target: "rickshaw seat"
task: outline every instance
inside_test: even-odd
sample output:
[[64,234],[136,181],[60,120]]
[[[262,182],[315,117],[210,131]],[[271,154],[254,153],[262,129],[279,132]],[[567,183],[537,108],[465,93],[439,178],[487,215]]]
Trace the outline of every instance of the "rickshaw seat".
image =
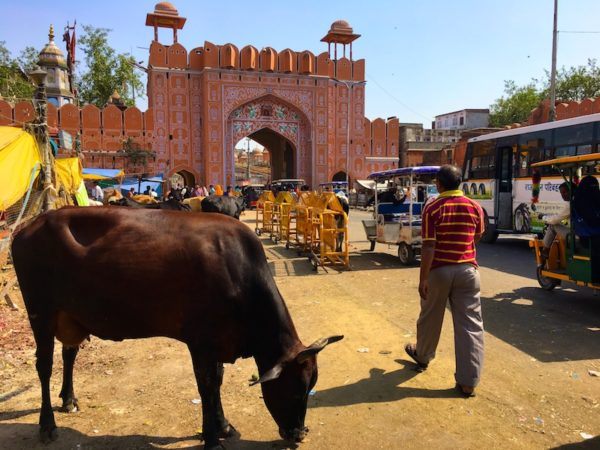
[[[404,214],[409,214],[410,203],[402,203],[398,204],[390,203],[379,203],[377,213],[385,215]],[[423,203],[412,203],[412,211],[413,215],[419,215],[421,214]]]

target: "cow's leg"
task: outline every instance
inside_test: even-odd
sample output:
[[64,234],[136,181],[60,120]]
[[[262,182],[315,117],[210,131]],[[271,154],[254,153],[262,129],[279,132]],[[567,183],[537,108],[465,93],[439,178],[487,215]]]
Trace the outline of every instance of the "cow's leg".
[[217,369],[216,373],[217,377],[216,381],[217,383],[216,395],[217,405],[217,428],[219,431],[219,437],[224,439],[236,437],[236,438],[240,436],[236,429],[228,422],[224,415],[221,399],[220,390],[223,380],[224,368],[222,363],[217,363]]
[[[51,403],[50,388],[50,380],[52,372],[54,344],[54,333],[44,324],[43,328],[36,326],[32,326],[36,343],[36,367],[41,386],[42,396],[42,403],[39,420],[40,430],[40,439],[45,443],[55,440],[57,436],[56,426]],[[41,324],[45,322],[39,319]]]
[[79,348],[78,346],[69,346],[63,345],[62,353],[63,363],[63,382],[61,391],[59,396],[62,398],[63,402],[61,410],[65,412],[76,412],[78,409],[78,402],[74,395],[73,382],[73,372],[74,364]]
[[217,449],[222,448],[219,443],[219,438],[225,438],[238,435],[234,428],[228,423],[224,416],[221,403],[220,394],[220,388],[223,376],[223,368],[222,364],[212,361],[202,361],[197,352],[190,348],[194,370],[202,403],[203,429],[203,437],[205,444],[205,449]]

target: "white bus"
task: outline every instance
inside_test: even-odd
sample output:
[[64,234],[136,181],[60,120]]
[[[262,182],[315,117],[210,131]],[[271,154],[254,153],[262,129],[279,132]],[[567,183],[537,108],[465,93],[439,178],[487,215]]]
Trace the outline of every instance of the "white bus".
[[555,213],[564,206],[558,188],[564,180],[549,168],[536,169],[541,176],[539,203],[532,203],[533,177],[532,163],[563,157],[599,152],[598,146],[600,139],[600,113],[568,119],[496,132],[469,139],[463,169],[464,180],[462,188],[466,195],[480,203],[486,215],[486,232],[482,238],[482,242],[493,243],[500,233],[542,233],[544,226],[542,215]]

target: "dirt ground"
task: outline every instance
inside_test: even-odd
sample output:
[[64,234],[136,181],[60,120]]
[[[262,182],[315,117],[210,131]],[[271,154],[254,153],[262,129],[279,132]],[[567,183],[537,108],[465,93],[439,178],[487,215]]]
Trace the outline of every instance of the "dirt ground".
[[[419,309],[417,290],[418,267],[406,268],[398,264],[394,248],[379,244],[374,252],[369,252],[359,219],[368,218],[365,212],[353,211],[350,235],[353,271],[312,271],[307,259],[263,238],[268,259],[297,328],[305,344],[327,335],[344,334],[346,339],[327,348],[319,356],[319,380],[310,401],[306,422],[311,431],[300,449],[399,448],[600,448],[600,378],[593,375],[600,371],[600,298],[590,291],[566,286],[551,293],[540,290],[534,277],[533,257],[524,239],[500,239],[496,244],[479,246],[482,281],[482,300],[486,333],[486,359],[483,377],[475,398],[464,400],[454,392],[454,352],[450,317],[446,318],[437,358],[424,373],[418,374],[403,352],[404,343],[415,340],[415,322]],[[93,338],[80,353],[75,366],[75,391],[82,409],[75,414],[55,413],[60,439],[46,447],[38,443],[39,386],[35,369],[34,348],[25,310],[10,310],[0,298],[0,448],[13,449],[51,448],[64,449],[198,448],[202,409],[186,347],[178,342],[160,338],[114,343]],[[240,360],[227,367],[222,391],[225,414],[242,434],[241,440],[223,442],[228,449],[286,448],[261,398],[260,388],[247,386],[256,370],[253,360]],[[59,404],[62,364],[57,344],[51,389],[55,406]],[[247,213],[242,219],[252,226],[253,213]],[[23,306],[16,289],[13,297]]]

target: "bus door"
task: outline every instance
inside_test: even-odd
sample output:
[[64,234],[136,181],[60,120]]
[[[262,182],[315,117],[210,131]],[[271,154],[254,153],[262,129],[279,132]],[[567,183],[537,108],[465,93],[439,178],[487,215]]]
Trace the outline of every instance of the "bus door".
[[513,146],[499,142],[497,150],[497,177],[495,203],[496,221],[496,228],[502,230],[513,230],[513,196],[512,192],[513,188]]

